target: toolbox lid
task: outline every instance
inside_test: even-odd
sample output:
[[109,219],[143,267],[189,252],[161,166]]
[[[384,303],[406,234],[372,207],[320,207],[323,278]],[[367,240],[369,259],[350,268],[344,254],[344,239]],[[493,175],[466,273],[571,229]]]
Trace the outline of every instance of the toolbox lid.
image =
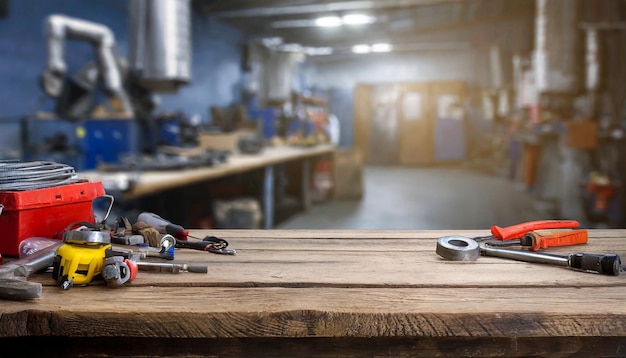
[[0,204],[4,206],[3,211],[34,209],[42,207],[71,204],[78,202],[92,201],[96,198],[104,195],[105,191],[101,182],[84,182],[64,185],[41,189],[22,191],[10,191],[0,192]]

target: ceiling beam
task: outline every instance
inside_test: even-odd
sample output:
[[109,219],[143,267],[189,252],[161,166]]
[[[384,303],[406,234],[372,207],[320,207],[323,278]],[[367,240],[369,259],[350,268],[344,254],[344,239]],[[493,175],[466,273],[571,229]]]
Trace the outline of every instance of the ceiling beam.
[[424,37],[434,34],[442,34],[449,33],[452,38],[461,38],[456,33],[461,32],[465,34],[468,30],[484,28],[485,33],[491,33],[489,29],[491,26],[512,21],[528,20],[528,28],[524,27],[519,29],[521,31],[528,30],[532,31],[532,22],[534,13],[534,9],[530,8],[522,11],[507,14],[485,15],[468,20],[456,22],[449,22],[416,28],[400,33],[387,34],[382,29],[366,29],[354,35],[346,34],[339,39],[331,40],[317,36],[318,32],[313,30],[305,29],[296,32],[285,29],[273,29],[267,32],[259,30],[254,33],[253,38],[273,37],[277,36],[282,38],[287,43],[299,43],[306,46],[321,47],[319,46],[334,47],[343,47],[362,42],[372,43],[377,42],[406,43],[410,43],[424,40],[427,41]]
[[269,6],[243,9],[218,11],[211,14],[217,17],[224,19],[240,18],[282,16],[321,13],[327,13],[347,11],[373,10],[394,9],[407,8],[421,6],[446,4],[449,3],[462,3],[468,0],[371,0],[369,1],[340,1],[324,3],[283,6],[277,6],[273,7]]

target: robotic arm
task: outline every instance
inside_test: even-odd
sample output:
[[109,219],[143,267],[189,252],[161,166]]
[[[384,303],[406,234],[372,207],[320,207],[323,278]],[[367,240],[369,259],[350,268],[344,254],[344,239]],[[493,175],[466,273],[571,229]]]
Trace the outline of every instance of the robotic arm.
[[131,115],[133,110],[127,93],[124,89],[121,72],[116,61],[114,50],[115,39],[111,30],[106,26],[96,23],[61,15],[51,15],[45,20],[46,35],[48,39],[48,57],[46,69],[41,76],[41,84],[45,92],[52,97],[59,98],[64,90],[64,80],[66,76],[67,68],[64,59],[64,44],[66,39],[75,39],[90,42],[96,47],[98,70],[103,82],[105,90],[109,96],[117,98],[120,102],[122,110]]

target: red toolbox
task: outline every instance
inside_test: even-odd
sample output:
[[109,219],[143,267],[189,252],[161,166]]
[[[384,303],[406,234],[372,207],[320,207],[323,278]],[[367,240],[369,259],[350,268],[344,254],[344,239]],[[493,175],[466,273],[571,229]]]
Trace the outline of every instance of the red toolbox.
[[85,182],[40,189],[24,191],[0,192],[0,203],[3,207],[0,216],[0,255],[18,256],[18,250],[20,242],[27,238],[36,237],[53,238],[56,232],[61,232],[70,224],[80,221],[95,223],[92,205],[93,200],[104,195],[105,191],[101,182]]

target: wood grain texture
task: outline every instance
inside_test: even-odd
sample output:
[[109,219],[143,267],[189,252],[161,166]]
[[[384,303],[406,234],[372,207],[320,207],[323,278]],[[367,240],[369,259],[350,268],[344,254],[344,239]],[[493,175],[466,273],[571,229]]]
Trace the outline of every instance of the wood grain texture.
[[[501,349],[515,347],[517,354],[559,355],[584,352],[586,348],[579,345],[564,347],[575,336],[590,344],[610,344],[608,356],[626,353],[626,275],[611,277],[575,271],[560,267],[481,257],[476,262],[450,262],[440,259],[434,252],[437,237],[453,233],[469,236],[486,234],[482,231],[291,231],[224,230],[192,232],[194,236],[213,234],[225,238],[238,253],[233,257],[188,250],[176,250],[176,260],[182,262],[206,262],[209,266],[209,274],[173,274],[141,273],[134,281],[118,289],[112,289],[97,281],[88,286],[62,291],[48,274],[33,275],[29,280],[44,283],[43,298],[27,302],[3,301],[0,307],[0,337],[15,339],[22,337],[112,338],[121,336],[140,340],[161,339],[257,340],[298,339],[311,345],[310,339],[342,340],[335,350],[328,350],[325,356],[350,355],[346,343],[372,338],[371,347],[374,351],[392,340],[414,339],[419,352],[439,352],[430,356],[458,353],[465,349],[474,355],[495,355]],[[557,249],[549,252],[612,252],[626,256],[626,230],[593,230],[587,245]],[[450,338],[467,344],[452,349]]]

